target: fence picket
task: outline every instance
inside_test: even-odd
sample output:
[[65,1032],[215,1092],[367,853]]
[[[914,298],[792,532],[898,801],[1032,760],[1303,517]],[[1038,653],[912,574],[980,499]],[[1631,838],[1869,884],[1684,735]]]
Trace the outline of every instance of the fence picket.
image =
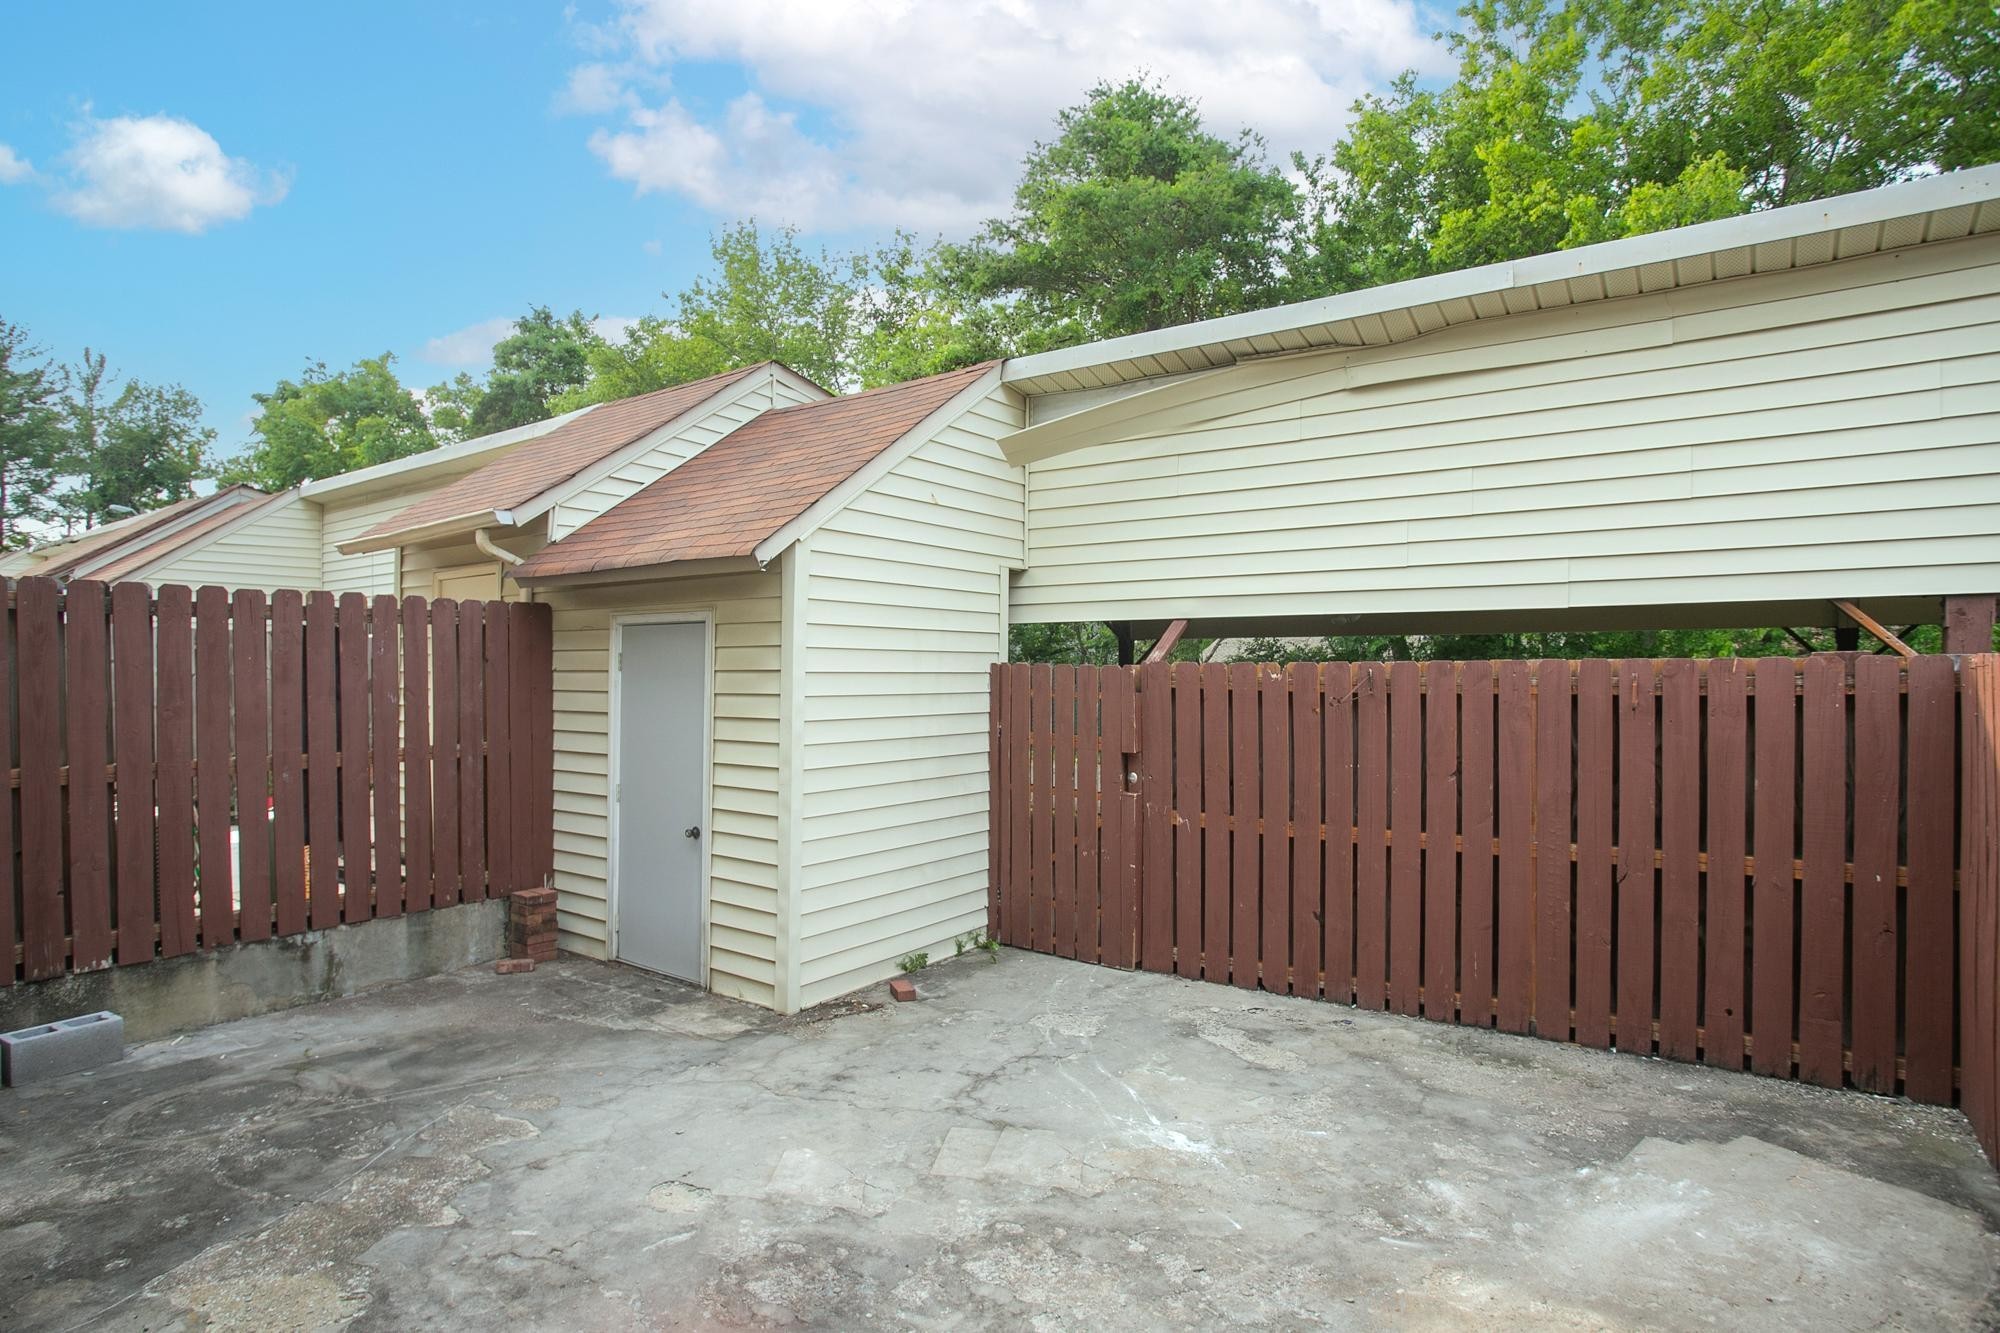
[[[155,604],[157,724],[158,887],[161,957],[185,955],[196,947],[194,805],[194,654],[192,594],[188,588],[171,585],[160,588]],[[23,807],[25,830],[27,802],[24,788]],[[23,752],[24,766],[27,752],[24,727]]]
[[1216,982],[1228,981],[1232,954],[1231,835],[1229,827],[1229,738],[1230,692],[1229,667],[1212,663],[1201,669],[1201,699],[1203,740],[1201,822],[1203,829],[1203,979]]
[[1534,844],[1535,850],[1533,1023],[1537,1035],[1566,1042],[1571,1036],[1571,954],[1574,913],[1572,898],[1572,681],[1565,661],[1548,659],[1537,662]]
[[461,749],[460,745],[459,604],[455,599],[435,599],[431,609],[432,647],[432,727],[434,906],[449,906],[473,899],[466,893],[460,869],[460,791]]
[[195,648],[196,818],[198,839],[197,890],[201,947],[210,951],[231,943],[235,937],[233,825],[231,639],[228,591],[208,585],[195,594]]
[[1891,1095],[1895,1092],[1898,1019],[1897,849],[1901,768],[1900,665],[1892,658],[1865,654],[1854,662],[1853,862],[1852,975],[1849,992],[1852,1058],[1850,1074],[1856,1088]]
[[1389,771],[1389,669],[1384,663],[1361,664],[1356,689],[1356,878],[1355,899],[1356,1003],[1362,1008],[1383,1009],[1388,995],[1388,936],[1390,921],[1388,901]]
[[367,921],[373,917],[372,834],[373,815],[370,803],[367,597],[350,591],[338,597],[337,632],[340,846],[343,922]]
[[1614,726],[1612,664],[1608,659],[1585,659],[1578,664],[1576,683],[1575,736],[1576,758],[1575,797],[1576,808],[1575,1041],[1601,1049],[1610,1045],[1612,1002],[1614,872],[1613,868]]
[[1934,1103],[1950,1101],[1953,1077],[1952,1018],[1957,997],[1953,869],[1955,858],[1954,764],[1958,741],[1954,696],[1959,684],[1950,658],[1920,657],[1909,664],[1908,705],[1907,879],[1904,946],[1905,1093],[1913,1099]]
[[1285,994],[1289,989],[1290,933],[1291,923],[1292,765],[1289,742],[1291,718],[1286,676],[1277,666],[1259,668],[1260,745],[1259,750],[1261,824],[1259,974],[1264,990]]
[[316,930],[333,926],[341,920],[340,881],[340,788],[336,645],[336,603],[331,593],[315,592],[307,597],[305,638],[308,822],[308,863],[307,886],[310,926]]
[[1799,1078],[1834,1088],[1842,1085],[1845,906],[1846,811],[1848,762],[1844,688],[1845,662],[1832,654],[1809,657],[1804,666],[1803,771],[1814,778],[1803,785],[1803,881],[1800,900]]
[[1460,1022],[1488,1026],[1496,1016],[1496,899],[1494,843],[1495,825],[1495,697],[1492,665],[1486,661],[1467,662],[1461,676],[1461,830],[1464,847],[1461,866],[1460,979]]
[[61,630],[56,586],[51,580],[27,578],[17,584],[22,884],[21,889],[21,926],[25,980],[38,980],[62,974],[68,964],[65,932],[61,766]]
[[1793,951],[1795,938],[1793,861],[1796,778],[1796,670],[1791,659],[1763,658],[1754,665],[1755,790],[1752,913],[1752,993],[1750,999],[1751,1064],[1755,1072],[1787,1078],[1791,1072],[1794,1007]]
[[1290,994],[1316,997],[1320,991],[1322,887],[1325,840],[1319,835],[1322,815],[1322,772],[1323,754],[1319,668],[1313,663],[1291,663],[1287,668],[1291,714],[1290,721],[1292,821],[1291,855]]
[[1654,671],[1650,661],[1629,658],[1618,665],[1617,723],[1619,752],[1619,789],[1617,827],[1618,890],[1615,907],[1618,921],[1615,1035],[1619,1051],[1652,1054],[1656,932],[1655,807],[1656,752]]
[[402,853],[407,840],[402,821],[404,805],[399,758],[399,669],[397,642],[400,625],[396,598],[382,594],[371,600],[369,631],[370,780],[373,797],[372,826],[374,838],[375,892],[375,916],[399,916],[405,911],[407,871]]
[[1174,739],[1173,772],[1175,819],[1173,831],[1173,851],[1175,862],[1175,972],[1182,977],[1200,977],[1202,968],[1204,915],[1200,820],[1202,767],[1200,665],[1183,661],[1171,667]]
[[483,603],[463,600],[459,607],[458,627],[459,719],[459,863],[463,902],[483,901],[490,896],[488,859],[484,825],[485,803],[484,615]]
[[[0,873],[0,920],[0,974],[0,989],[15,984],[17,971],[16,950],[21,947],[14,881],[16,841],[15,834],[19,794],[9,782],[0,801]],[[16,672],[14,616],[0,614],[0,761],[10,768],[14,763],[14,736],[17,705],[14,694]],[[152,936],[147,934],[146,957],[152,957]],[[151,847],[149,838],[147,862],[149,874],[151,869]],[[120,937],[121,952],[126,946],[124,935]]]
[[[157,706],[152,691],[152,589],[141,582],[121,582],[112,588],[112,761],[118,765],[118,794],[113,808],[118,856],[118,964],[150,963],[160,934],[154,880],[154,813],[152,723]],[[5,725],[0,725],[0,755],[7,754]],[[7,690],[0,686],[0,711],[4,711]],[[12,820],[3,840],[12,841]],[[12,857],[0,857],[0,865],[12,864]],[[0,901],[13,898],[0,888]],[[6,656],[6,644],[0,641],[0,656]],[[0,904],[0,919],[6,918],[6,907]]]
[[1051,819],[1050,843],[1052,850],[1050,905],[1051,950],[1059,956],[1076,957],[1078,901],[1076,871],[1080,828],[1085,821],[1095,823],[1094,810],[1079,805],[1076,777],[1078,754],[1077,691],[1078,667],[1058,664],[1050,672],[1051,733],[1049,743],[1051,779],[1049,786]]
[[1745,1004],[1747,994],[1746,899],[1748,881],[1744,871],[1748,806],[1748,763],[1747,662],[1731,659],[1708,663],[1707,874],[1706,878],[1704,1062],[1737,1071],[1744,1066]]
[[1261,938],[1260,908],[1262,856],[1258,825],[1262,815],[1261,798],[1258,713],[1258,666],[1243,663],[1230,666],[1230,764],[1232,851],[1230,871],[1232,911],[1231,934],[1231,979],[1238,987],[1253,988],[1258,984]]
[[1503,1031],[1529,1033],[1533,998],[1534,935],[1534,890],[1533,859],[1535,780],[1536,713],[1528,662],[1503,662],[1498,671],[1499,820],[1501,844],[1497,919],[1498,991],[1497,1024]]
[[1700,677],[1694,661],[1672,658],[1661,665],[1660,798],[1659,1051],[1663,1057],[1691,1062],[1698,1054],[1701,941],[1700,864],[1701,812],[1701,746]]
[[1141,727],[1139,741],[1142,834],[1141,873],[1136,881],[1139,918],[1138,963],[1147,971],[1172,972],[1177,890],[1171,826],[1172,770],[1172,709],[1170,667],[1166,662],[1144,665],[1135,673],[1140,685]]
[[1101,708],[1101,668],[1081,667],[1077,674],[1077,703],[1081,741],[1077,763],[1077,879],[1068,956],[1093,960],[1099,959],[1099,925],[1103,901],[1104,823],[1112,814],[1101,789],[1105,768]]
[[1400,660],[1390,666],[1390,809],[1389,1008],[1412,1017],[1420,1012],[1420,997],[1423,924],[1422,889],[1423,712],[1422,677],[1417,662]]
[[307,929],[305,842],[306,832],[305,714],[306,680],[304,661],[304,599],[298,591],[280,590],[271,597],[270,661],[271,727],[273,758],[272,825],[277,935],[287,936]]
[[113,961],[111,894],[111,832],[107,768],[110,730],[107,590],[102,583],[77,579],[66,587],[64,629],[66,759],[69,771],[67,848],[71,971],[99,970]]
[[241,941],[270,939],[274,927],[270,798],[272,769],[265,594],[255,590],[239,590],[232,595],[233,744],[237,797],[237,836],[238,930]]
[[500,897],[527,886],[515,870],[513,838],[509,812],[512,797],[511,748],[508,739],[508,701],[510,690],[511,654],[509,609],[506,603],[496,600],[484,604],[485,670],[483,681],[486,746],[484,823],[489,851],[489,897]]
[[[401,604],[403,718],[403,770],[405,843],[404,904],[406,912],[430,909],[435,891],[431,787],[429,629],[427,608],[422,598],[409,596]],[[528,811],[516,818],[529,818]]]

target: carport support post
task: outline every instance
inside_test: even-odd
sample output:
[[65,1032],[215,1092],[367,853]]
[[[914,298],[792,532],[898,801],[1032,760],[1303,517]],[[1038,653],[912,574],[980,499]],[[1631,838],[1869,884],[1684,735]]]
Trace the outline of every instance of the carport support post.
[[1991,652],[1996,613],[1996,599],[1994,595],[1947,596],[1944,600],[1944,652],[1956,655]]

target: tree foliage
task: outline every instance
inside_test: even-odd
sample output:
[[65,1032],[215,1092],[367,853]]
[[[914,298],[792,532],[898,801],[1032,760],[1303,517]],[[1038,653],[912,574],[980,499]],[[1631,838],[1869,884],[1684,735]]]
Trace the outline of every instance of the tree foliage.
[[271,491],[358,468],[413,455],[435,447],[437,441],[418,399],[400,383],[393,370],[393,354],[360,360],[348,370],[331,373],[323,363],[311,363],[297,380],[283,380],[269,393],[253,395],[260,409],[252,424],[253,444],[223,471],[225,481],[247,481]]
[[47,361],[43,350],[31,343],[26,329],[0,319],[0,549],[13,549],[30,543],[35,525],[56,516],[53,494],[66,442],[62,405],[65,377],[60,368]]
[[130,378],[112,394],[106,355],[87,349],[69,377],[70,388],[64,404],[68,427],[61,468],[74,480],[59,501],[65,521],[86,528],[193,497],[196,483],[215,475],[212,451],[217,432],[202,424],[203,407],[199,399],[180,385],[152,385]]
[[1024,351],[1155,329],[1270,304],[1280,295],[1279,242],[1298,204],[1292,184],[1266,161],[1263,141],[1247,128],[1229,140],[1204,129],[1196,102],[1142,79],[1094,86],[1085,102],[1057,114],[1058,135],[1027,155],[1010,216],[989,222],[977,240],[957,254],[958,267],[974,295],[1018,301],[1032,317],[1020,324]]

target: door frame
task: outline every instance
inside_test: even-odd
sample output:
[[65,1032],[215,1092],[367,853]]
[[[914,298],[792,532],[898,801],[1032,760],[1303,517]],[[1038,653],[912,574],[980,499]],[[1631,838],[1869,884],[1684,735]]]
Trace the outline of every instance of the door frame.
[[628,626],[700,624],[703,628],[701,803],[702,830],[699,877],[699,983],[705,991],[710,986],[711,882],[714,800],[713,786],[715,618],[712,609],[618,614],[611,617],[609,675],[606,906],[607,957],[618,960],[619,895],[622,719],[623,711],[622,657],[624,632]]

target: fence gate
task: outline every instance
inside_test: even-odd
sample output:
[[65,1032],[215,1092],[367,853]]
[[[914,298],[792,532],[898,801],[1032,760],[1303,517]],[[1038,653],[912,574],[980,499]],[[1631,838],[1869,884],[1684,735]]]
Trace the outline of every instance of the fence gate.
[[9,948],[0,986],[494,897],[540,883],[552,866],[551,626],[546,605],[228,590],[28,579],[11,586],[0,626],[0,753],[11,761],[11,794],[0,818],[0,938]]
[[1841,1086],[1951,1103],[1960,1088],[1990,1146],[2000,1109],[1993,1054],[2000,808],[1993,739],[1995,657],[1827,655],[1799,659],[1159,665],[1123,668],[996,665],[992,676],[991,929],[1003,943],[1058,955]]

